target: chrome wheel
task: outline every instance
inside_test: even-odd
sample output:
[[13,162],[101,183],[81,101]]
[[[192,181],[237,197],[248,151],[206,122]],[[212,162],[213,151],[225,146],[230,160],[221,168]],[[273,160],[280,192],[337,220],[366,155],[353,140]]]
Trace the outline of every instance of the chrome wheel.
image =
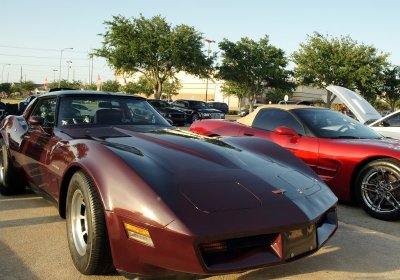
[[83,196],[80,190],[76,190],[72,198],[71,205],[71,226],[73,238],[76,249],[78,253],[82,256],[86,253],[88,236],[87,210]]
[[379,160],[369,163],[360,173],[358,180],[358,189],[356,189],[357,198],[365,210],[371,215],[379,219],[390,220],[396,219],[400,217],[400,167],[398,162],[390,159]]

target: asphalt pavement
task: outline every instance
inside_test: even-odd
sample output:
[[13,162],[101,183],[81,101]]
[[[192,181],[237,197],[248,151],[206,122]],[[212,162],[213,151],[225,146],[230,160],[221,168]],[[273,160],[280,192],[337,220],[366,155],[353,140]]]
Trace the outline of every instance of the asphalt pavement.
[[[381,221],[370,217],[355,205],[340,204],[338,210],[340,222],[338,231],[326,245],[316,253],[308,257],[283,265],[255,270],[242,273],[206,278],[212,280],[223,280],[238,279],[242,280],[259,279],[382,279],[400,279],[400,233],[399,229],[400,221],[392,222]],[[66,279],[108,279],[112,280],[126,279],[117,274],[105,276],[83,276],[74,268],[68,251],[65,221],[59,217],[56,208],[50,203],[33,193],[29,192],[21,196],[0,197],[0,279],[4,280],[25,279],[47,279],[51,280]]]

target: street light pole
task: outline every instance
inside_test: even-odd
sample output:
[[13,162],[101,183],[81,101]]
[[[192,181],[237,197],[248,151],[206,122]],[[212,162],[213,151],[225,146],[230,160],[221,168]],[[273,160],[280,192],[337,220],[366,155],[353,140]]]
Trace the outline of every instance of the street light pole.
[[57,69],[53,69],[53,75],[54,73],[53,82],[55,82],[55,72],[59,71]]
[[59,83],[58,85],[60,88],[61,84],[61,80],[62,66],[61,68],[62,59],[63,51],[66,50],[73,50],[73,48],[64,48],[60,50],[60,57],[59,72]]
[[5,66],[9,66],[12,64],[3,64],[2,71],[2,75],[1,82],[3,83],[4,82],[3,78],[4,74],[4,70]]
[[[208,59],[210,55],[211,51],[210,47],[211,43],[215,43],[215,41],[214,40],[206,39],[204,40],[208,43],[207,58]],[[206,87],[205,100],[207,103],[208,99],[208,76],[207,74],[206,83]]]
[[69,71],[71,66],[69,65],[73,62],[69,60],[70,61],[66,61],[68,70],[67,73],[67,80],[69,83]]

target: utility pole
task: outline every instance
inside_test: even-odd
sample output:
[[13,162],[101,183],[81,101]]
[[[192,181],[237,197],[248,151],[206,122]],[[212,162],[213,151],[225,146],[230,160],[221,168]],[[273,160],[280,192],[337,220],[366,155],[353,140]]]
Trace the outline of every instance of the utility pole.
[[[214,40],[206,39],[204,40],[208,43],[207,58],[209,58],[211,51],[210,47],[211,43],[215,43],[215,41]],[[205,98],[205,102],[209,101],[208,100],[208,76],[207,74],[206,83],[206,87]]]

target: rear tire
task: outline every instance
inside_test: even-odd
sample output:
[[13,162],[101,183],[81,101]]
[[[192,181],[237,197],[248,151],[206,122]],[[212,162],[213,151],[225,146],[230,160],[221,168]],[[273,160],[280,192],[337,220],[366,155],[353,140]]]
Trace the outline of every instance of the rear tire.
[[0,140],[1,149],[0,164],[0,193],[5,196],[12,195],[22,194],[25,189],[25,183],[22,179],[20,175],[17,174],[13,165],[6,145],[5,145],[3,140]]
[[82,171],[78,171],[72,176],[67,193],[66,210],[66,217],[67,233],[69,248],[74,265],[81,273],[86,275],[99,274],[107,274],[114,271],[107,229],[104,216],[104,209],[96,188],[91,178]]
[[378,219],[385,220],[395,220],[400,218],[400,161],[387,158],[373,161],[367,164],[360,172],[357,178],[355,193],[358,202],[369,215]]

